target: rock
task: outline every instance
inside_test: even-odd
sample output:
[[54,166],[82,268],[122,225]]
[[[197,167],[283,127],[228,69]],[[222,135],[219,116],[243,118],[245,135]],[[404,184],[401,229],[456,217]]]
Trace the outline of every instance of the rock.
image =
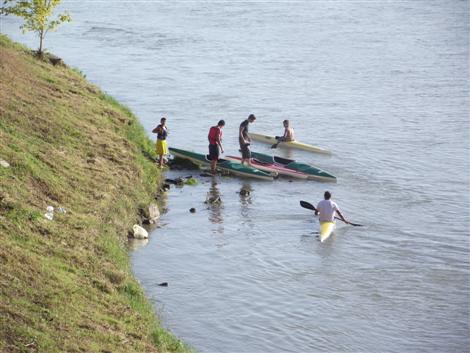
[[190,210],[188,210],[192,213],[195,213],[196,211],[196,209],[194,208],[190,208]]
[[50,63],[54,66],[58,65],[62,66],[66,66],[65,65],[62,59],[52,54],[48,53],[47,55]]
[[150,204],[148,208],[148,220],[150,223],[151,224],[156,223],[156,222],[160,217],[160,212],[157,204]]
[[155,204],[151,204],[147,207],[139,209],[139,212],[142,219],[145,224],[154,224],[160,217],[160,212],[157,205]]
[[44,215],[46,219],[51,220],[52,222],[54,215],[54,207],[52,206],[48,206],[46,209],[47,211],[45,215]]
[[0,166],[4,167],[5,168],[9,168],[10,166],[10,164],[6,161],[2,159],[0,159]]
[[168,287],[168,283],[166,282],[161,282],[163,283],[159,283],[158,286]]
[[147,239],[148,237],[148,233],[145,229],[140,226],[136,224],[136,225],[133,226],[133,234],[134,238],[139,239]]

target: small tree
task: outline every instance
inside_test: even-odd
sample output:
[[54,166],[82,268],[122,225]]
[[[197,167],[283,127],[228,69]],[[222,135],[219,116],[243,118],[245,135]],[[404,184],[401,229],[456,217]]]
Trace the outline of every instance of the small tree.
[[57,15],[56,19],[52,20],[51,17],[55,8],[60,4],[61,0],[4,0],[2,8],[0,8],[0,14],[11,15],[22,17],[24,19],[24,23],[20,27],[24,33],[28,31],[36,32],[40,40],[38,55],[43,55],[43,42],[46,35],[49,31],[53,31],[62,23],[71,21],[70,15],[66,12]]

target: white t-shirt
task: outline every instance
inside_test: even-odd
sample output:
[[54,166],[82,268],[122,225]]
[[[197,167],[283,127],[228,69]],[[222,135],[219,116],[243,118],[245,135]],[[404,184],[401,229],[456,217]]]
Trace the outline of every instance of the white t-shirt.
[[323,200],[318,203],[317,208],[319,212],[319,218],[320,222],[334,221],[335,213],[337,210],[340,211],[336,203],[330,200]]

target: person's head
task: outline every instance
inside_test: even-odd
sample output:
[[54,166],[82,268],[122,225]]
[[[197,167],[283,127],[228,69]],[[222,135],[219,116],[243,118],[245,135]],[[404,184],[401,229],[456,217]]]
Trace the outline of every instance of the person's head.
[[329,191],[325,191],[324,195],[324,199],[327,200],[329,200],[331,197],[331,193]]
[[161,126],[162,125],[165,125],[166,123],[166,118],[164,117],[162,117],[160,121]]
[[289,127],[289,120],[284,120],[283,123],[284,128],[285,127]]
[[218,127],[223,128],[221,127],[225,126],[225,121],[224,120],[220,120],[217,125]]
[[256,119],[255,115],[254,114],[250,114],[248,117],[248,121],[251,123],[253,123]]

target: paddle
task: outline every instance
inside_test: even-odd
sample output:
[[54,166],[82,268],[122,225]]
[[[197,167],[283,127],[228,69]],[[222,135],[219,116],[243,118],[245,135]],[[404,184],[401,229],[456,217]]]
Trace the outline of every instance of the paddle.
[[[315,211],[317,211],[316,210],[315,206],[314,206],[308,202],[304,201],[301,200],[300,203],[301,207]],[[362,226],[364,225],[348,222],[350,223],[344,223],[349,224],[353,226]],[[334,218],[340,220],[344,222],[342,219],[337,217]]]

